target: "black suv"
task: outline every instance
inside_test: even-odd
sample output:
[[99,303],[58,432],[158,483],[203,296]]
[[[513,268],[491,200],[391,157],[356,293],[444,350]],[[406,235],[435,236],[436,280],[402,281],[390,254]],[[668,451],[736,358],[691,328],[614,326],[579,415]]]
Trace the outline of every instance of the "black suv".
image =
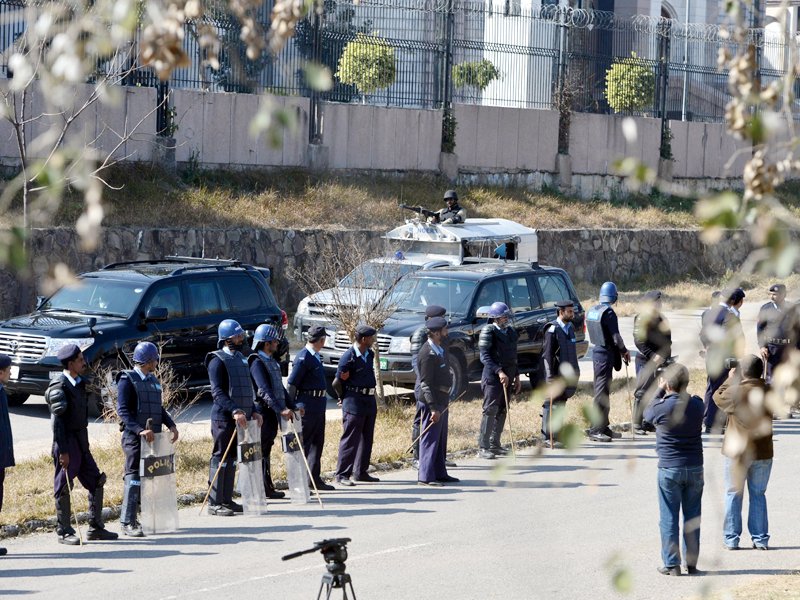
[[[560,268],[508,262],[504,263],[487,263],[441,268],[431,271],[417,271],[405,276],[389,292],[388,304],[397,308],[377,336],[381,367],[386,383],[412,384],[416,378],[411,367],[410,336],[423,323],[425,307],[433,303],[446,307],[450,322],[449,333],[450,366],[454,376],[453,396],[460,394],[469,382],[480,379],[482,365],[479,358],[478,341],[480,330],[488,320],[477,315],[478,309],[498,301],[505,302],[513,313],[513,325],[519,334],[518,355],[520,371],[528,375],[535,384],[543,376],[543,366],[540,361],[545,325],[557,317],[555,301],[571,299],[576,307],[574,325],[577,333],[579,357],[585,356],[589,345],[585,335],[584,311],[568,274]],[[332,375],[342,354],[351,344],[343,330],[328,340],[321,354],[327,371]]]
[[[269,271],[234,261],[177,257],[163,259],[113,263],[97,271],[80,275],[77,283],[65,286],[49,298],[42,300],[35,312],[0,322],[0,352],[8,354],[13,360],[11,379],[6,385],[10,404],[16,406],[23,404],[31,394],[43,394],[50,380],[61,372],[62,368],[56,356],[59,349],[70,342],[80,346],[93,372],[107,372],[130,367],[130,357],[137,342],[148,340],[161,345],[163,360],[168,361],[179,377],[186,380],[188,389],[201,389],[209,384],[204,362],[205,353],[217,349],[217,325],[225,318],[234,318],[249,332],[265,321],[286,328],[286,314],[278,307],[269,285]],[[99,406],[99,397],[91,406]],[[284,362],[288,366],[288,352]]]

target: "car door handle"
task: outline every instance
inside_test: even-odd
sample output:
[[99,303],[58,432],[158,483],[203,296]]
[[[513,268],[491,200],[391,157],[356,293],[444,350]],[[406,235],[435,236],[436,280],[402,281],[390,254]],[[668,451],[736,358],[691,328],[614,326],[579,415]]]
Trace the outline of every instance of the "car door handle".
[[547,322],[547,319],[544,317],[539,317],[536,322],[539,323],[543,323]]

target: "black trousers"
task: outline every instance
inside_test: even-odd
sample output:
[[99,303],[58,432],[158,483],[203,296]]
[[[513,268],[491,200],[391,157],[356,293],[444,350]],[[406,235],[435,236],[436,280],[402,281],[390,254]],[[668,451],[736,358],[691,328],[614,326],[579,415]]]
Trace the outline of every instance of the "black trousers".
[[1,468],[3,469],[0,469],[0,512],[2,511],[3,501],[4,486],[5,472],[5,468]]
[[126,430],[122,434],[122,447],[125,457],[125,465],[124,476],[134,475],[139,480],[139,474],[141,454],[141,443],[140,436],[134,434]]
[[613,354],[604,348],[596,345],[593,350],[594,394],[593,403],[600,416],[599,423],[592,423],[592,431],[596,431],[601,432],[609,428],[610,398],[610,390],[613,373]]
[[[94,494],[101,476],[101,473],[89,449],[88,434],[87,429],[68,434],[67,448],[61,448],[57,443],[53,443],[53,456],[55,469],[54,482],[54,497],[58,498],[66,488],[68,475],[71,487],[73,479],[77,477],[82,486],[89,492],[90,496]],[[60,453],[67,453],[69,457],[69,464],[66,472],[59,463],[59,457]]]
[[718,408],[713,398],[714,393],[718,390],[728,377],[728,371],[723,370],[723,372],[713,379],[709,377],[704,399],[704,424],[706,429],[710,431],[712,428],[717,429],[721,429],[724,425],[726,418],[723,412],[718,414]]
[[367,474],[370,463],[376,419],[376,414],[354,414],[343,411],[343,432],[339,446],[339,453],[336,474],[337,478],[344,477],[348,478],[353,475],[357,478]]
[[636,365],[637,376],[636,381],[636,389],[634,392],[634,413],[633,418],[635,427],[642,427],[643,415],[644,411],[649,405],[658,391],[656,372],[658,365],[651,361],[641,362],[637,360]]
[[325,438],[325,411],[313,412],[306,411],[302,419],[302,434],[303,444],[310,470],[315,483],[319,484],[322,480],[320,475],[321,467],[321,460]]
[[269,487],[268,480],[271,481],[270,463],[271,453],[278,431],[278,416],[274,410],[268,408],[264,411],[263,418],[263,423],[261,429],[261,444],[263,463],[262,461],[265,486]]

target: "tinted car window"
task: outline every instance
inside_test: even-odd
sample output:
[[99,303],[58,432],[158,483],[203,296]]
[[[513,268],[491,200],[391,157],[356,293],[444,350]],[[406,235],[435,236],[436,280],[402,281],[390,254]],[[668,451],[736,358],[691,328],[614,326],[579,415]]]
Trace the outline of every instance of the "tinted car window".
[[242,274],[238,274],[224,278],[224,284],[227,291],[229,303],[233,310],[237,312],[253,312],[259,309],[262,305],[262,299],[258,287],[253,279],[246,275]]
[[104,315],[128,317],[139,303],[146,288],[141,283],[103,279],[91,277],[84,277],[76,284],[63,287],[43,304],[41,311],[57,311],[79,312],[89,315]]
[[533,303],[531,299],[531,295],[529,291],[527,277],[519,277],[509,278],[504,280],[508,294],[509,306],[513,313],[522,312],[527,312],[533,310]]
[[484,306],[488,306],[497,301],[505,302],[505,295],[502,281],[498,279],[494,279],[483,283],[480,289],[475,305],[476,309]]
[[146,311],[154,307],[167,308],[169,318],[179,318],[184,316],[183,300],[180,285],[176,284],[171,284],[163,287],[156,291],[145,308]]
[[547,307],[559,300],[571,298],[570,292],[564,279],[558,274],[552,273],[550,274],[540,274],[537,278],[542,295],[543,306]]
[[469,303],[476,285],[475,281],[464,281],[441,278],[408,278],[400,280],[391,293],[388,302],[399,310],[413,312],[423,312],[428,305],[439,305],[445,307],[449,315],[464,316],[469,307]]
[[187,285],[189,295],[191,315],[198,316],[221,313],[229,310],[227,301],[220,288],[219,281],[215,279],[207,279],[199,281],[188,282]]

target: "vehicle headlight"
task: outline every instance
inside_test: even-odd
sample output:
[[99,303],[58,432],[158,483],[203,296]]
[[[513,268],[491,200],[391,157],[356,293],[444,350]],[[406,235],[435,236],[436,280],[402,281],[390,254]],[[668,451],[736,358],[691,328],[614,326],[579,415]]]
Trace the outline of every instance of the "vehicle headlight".
[[305,297],[298,304],[296,313],[305,315],[309,314],[310,297]]
[[336,335],[336,331],[326,328],[328,335],[325,340],[324,345],[325,348],[332,349],[334,348]]
[[56,356],[60,349],[70,344],[74,344],[78,346],[82,352],[91,346],[95,342],[95,338],[48,338],[44,356]]
[[389,353],[396,354],[409,354],[411,351],[411,342],[410,338],[404,337],[392,337],[390,341],[389,348]]

